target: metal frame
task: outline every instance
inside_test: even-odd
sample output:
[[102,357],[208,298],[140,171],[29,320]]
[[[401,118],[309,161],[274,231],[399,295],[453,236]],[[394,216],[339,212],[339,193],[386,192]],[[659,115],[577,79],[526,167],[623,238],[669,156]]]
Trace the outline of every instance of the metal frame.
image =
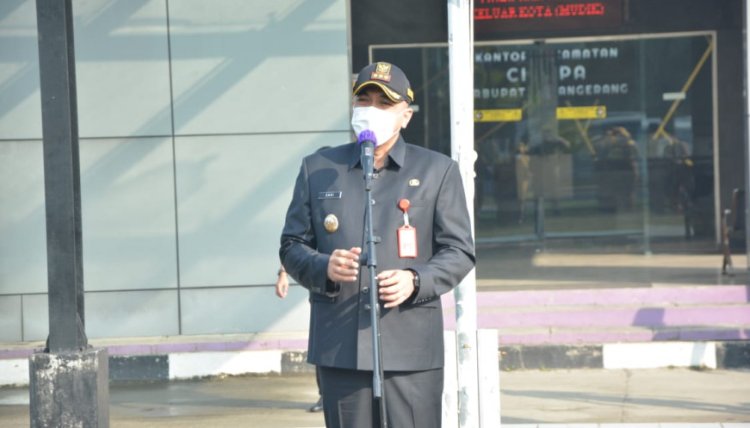
[[[492,41],[482,41],[474,42],[475,46],[532,45],[541,39],[550,44],[558,44],[576,42],[591,42],[637,40],[646,40],[702,36],[709,36],[713,38],[715,48],[711,54],[712,74],[712,91],[713,149],[714,187],[715,243],[720,243],[721,205],[719,163],[719,141],[718,82],[718,36],[715,30],[702,30],[699,31],[629,34],[596,36],[564,37],[526,39],[512,39]],[[369,60],[373,61],[373,49],[382,49],[448,47],[447,43],[434,43],[382,44],[370,45],[368,49]],[[750,250],[747,255],[750,259]]]

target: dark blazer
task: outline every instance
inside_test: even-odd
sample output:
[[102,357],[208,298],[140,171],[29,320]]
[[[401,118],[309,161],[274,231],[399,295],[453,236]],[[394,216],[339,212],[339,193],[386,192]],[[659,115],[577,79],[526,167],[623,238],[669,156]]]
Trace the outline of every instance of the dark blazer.
[[[374,234],[382,240],[376,246],[378,271],[411,268],[419,274],[421,285],[417,296],[395,308],[382,309],[380,326],[384,370],[405,371],[435,369],[443,366],[443,328],[440,296],[455,287],[474,266],[475,256],[469,216],[466,208],[465,197],[457,163],[445,155],[406,143],[400,138],[390,151],[385,167],[377,172],[372,186]],[[372,371],[372,343],[368,293],[370,285],[368,267],[362,266],[356,283],[335,284],[326,278],[329,255],[336,249],[365,248],[364,231],[365,189],[358,144],[352,143],[317,152],[303,159],[281,237],[280,259],[288,273],[311,292],[311,310],[308,361],[314,365]],[[410,200],[409,219],[417,232],[418,258],[398,258],[397,229],[403,225],[403,214],[396,204],[403,198]],[[333,232],[325,231],[324,220],[330,213],[337,217],[340,226]]]

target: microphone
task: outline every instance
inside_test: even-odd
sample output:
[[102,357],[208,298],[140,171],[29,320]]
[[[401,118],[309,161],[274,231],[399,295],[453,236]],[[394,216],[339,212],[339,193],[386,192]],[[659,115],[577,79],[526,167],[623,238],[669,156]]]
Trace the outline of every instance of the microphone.
[[363,130],[358,137],[358,142],[361,147],[361,164],[364,171],[366,180],[371,178],[374,170],[374,150],[377,145],[377,139],[375,133],[370,130]]

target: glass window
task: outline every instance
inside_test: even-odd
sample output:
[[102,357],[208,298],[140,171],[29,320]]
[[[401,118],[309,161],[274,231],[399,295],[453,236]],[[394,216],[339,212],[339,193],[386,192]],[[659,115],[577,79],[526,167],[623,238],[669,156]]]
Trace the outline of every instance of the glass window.
[[[715,40],[710,33],[642,38],[615,38],[576,40],[549,40],[530,43],[477,43],[474,54],[475,149],[477,153],[475,210],[479,284],[488,286],[537,287],[568,282],[578,287],[587,284],[651,284],[661,282],[716,283],[715,268],[696,274],[696,254],[712,255],[716,265],[714,175],[714,121],[712,60]],[[407,141],[450,154],[448,55],[446,46],[372,47],[373,60],[392,61],[406,70],[415,88],[418,113],[405,133]]]

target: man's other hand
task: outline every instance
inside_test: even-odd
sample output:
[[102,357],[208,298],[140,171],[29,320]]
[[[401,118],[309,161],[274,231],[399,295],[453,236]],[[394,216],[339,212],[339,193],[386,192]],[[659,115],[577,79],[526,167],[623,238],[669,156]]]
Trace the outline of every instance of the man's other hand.
[[353,247],[349,250],[341,249],[334,250],[329,259],[327,270],[327,275],[330,280],[334,282],[352,282],[356,281],[360,266],[359,259],[361,252],[361,247]]
[[387,270],[380,273],[377,277],[379,288],[380,299],[385,302],[384,308],[392,308],[398,306],[412,296],[414,289],[414,273],[409,270]]

